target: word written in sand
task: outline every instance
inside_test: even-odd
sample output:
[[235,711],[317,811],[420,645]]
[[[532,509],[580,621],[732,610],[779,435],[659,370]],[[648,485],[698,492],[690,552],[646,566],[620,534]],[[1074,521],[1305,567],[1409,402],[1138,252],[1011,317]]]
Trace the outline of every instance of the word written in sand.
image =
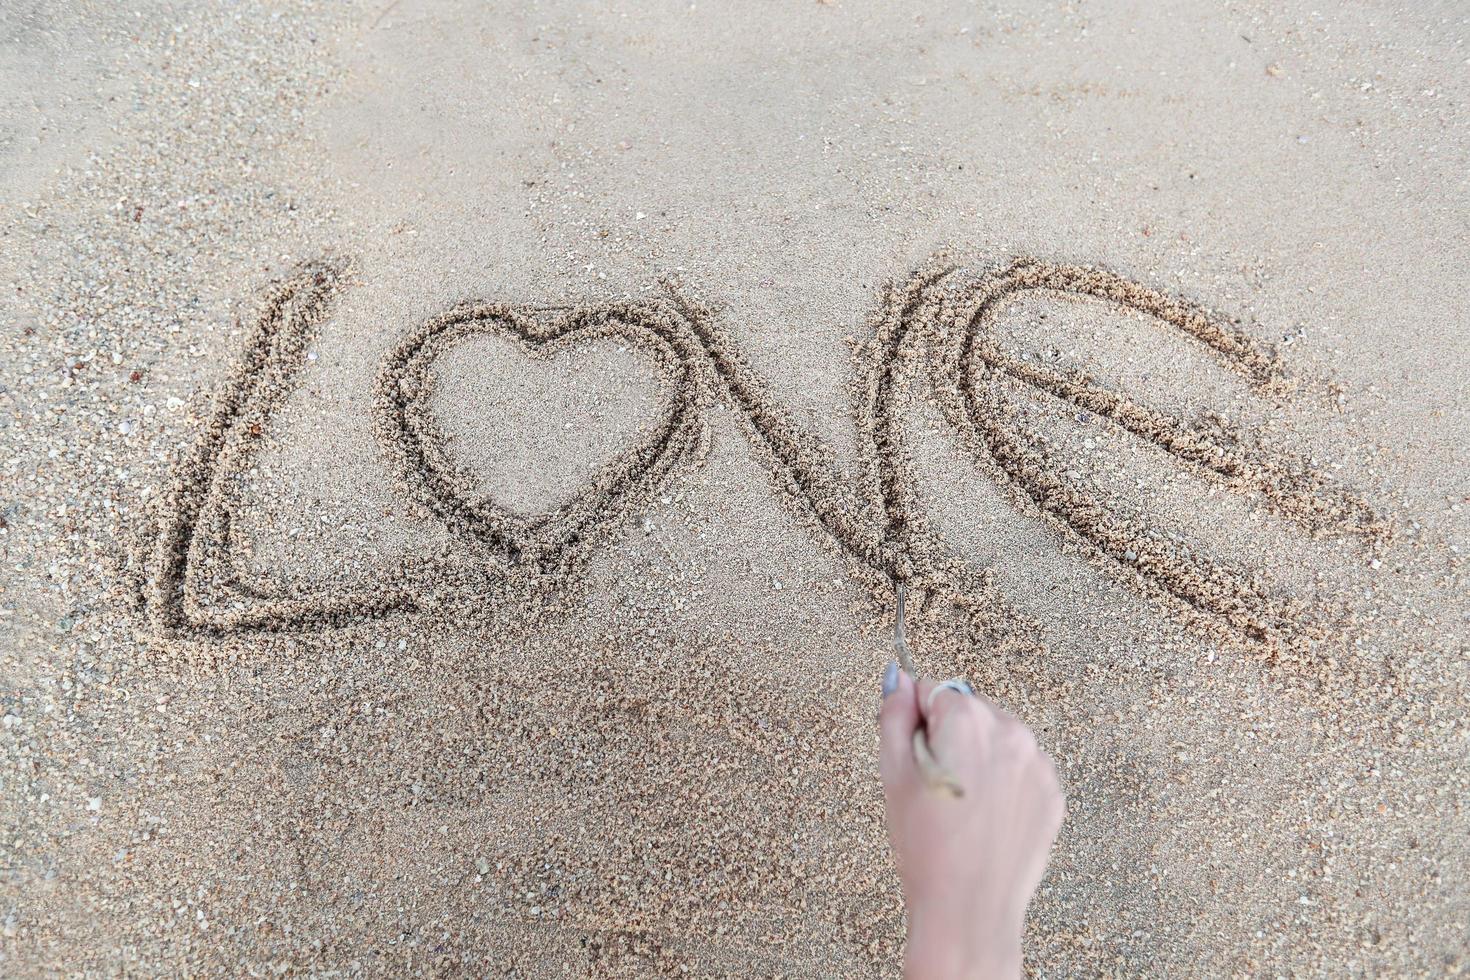
[[[1200,307],[1096,268],[1059,265],[1023,258],[999,267],[974,271],[937,260],[884,291],[863,354],[867,368],[856,389],[858,479],[842,478],[826,447],[795,424],[715,325],[713,314],[670,282],[658,300],[564,308],[468,303],[429,319],[387,354],[376,381],[375,426],[400,492],[427,508],[463,546],[449,553],[410,558],[315,594],[246,580],[231,525],[242,480],[264,441],[259,436],[298,380],[308,345],[341,283],[342,269],[324,261],[302,266],[272,289],[240,362],[219,393],[204,432],[147,529],[132,567],[141,608],[156,637],[220,637],[262,631],[310,631],[395,614],[452,612],[522,602],[541,608],[587,558],[654,497],[698,447],[706,409],[719,400],[732,405],[771,473],[775,489],[840,555],[849,571],[886,604],[900,582],[927,604],[942,599],[978,624],[1004,616],[1005,601],[933,531],[923,512],[898,416],[904,388],[925,379],[942,413],[978,464],[1011,489],[1014,500],[1187,612],[1207,619],[1240,639],[1276,652],[1292,647],[1300,633],[1289,606],[1233,570],[1180,548],[1101,500],[1038,453],[1002,405],[1002,383],[1015,382],[1118,426],[1227,490],[1255,495],[1278,513],[1311,529],[1334,527],[1374,537],[1382,525],[1367,505],[1298,462],[1267,455],[1229,430],[1199,428],[1086,378],[1013,356],[998,343],[993,324],[1006,302],[1031,290],[1091,297],[1144,315],[1202,345],[1259,391],[1280,381],[1272,353],[1234,325]],[[551,513],[520,516],[475,493],[473,478],[454,465],[430,404],[436,360],[454,345],[476,334],[504,334],[534,357],[601,338],[624,340],[654,359],[669,394],[653,426]]]

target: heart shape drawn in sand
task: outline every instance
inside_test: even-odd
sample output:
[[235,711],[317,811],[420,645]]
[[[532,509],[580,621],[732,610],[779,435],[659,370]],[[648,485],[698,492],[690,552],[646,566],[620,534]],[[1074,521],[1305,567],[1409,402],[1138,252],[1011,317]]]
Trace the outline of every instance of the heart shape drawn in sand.
[[560,508],[578,490],[601,474],[607,464],[656,423],[669,398],[665,382],[648,356],[619,339],[580,337],[575,344],[527,346],[517,338],[499,332],[462,338],[434,362],[431,405],[453,468],[462,475],[467,497],[479,501],[489,499],[505,510],[524,516],[545,515]]
[[[565,310],[481,304],[459,307],[431,319],[387,356],[379,377],[376,405],[380,436],[409,492],[464,540],[508,565],[530,564],[549,574],[575,555],[595,529],[617,523],[631,502],[662,481],[688,441],[696,419],[696,392],[700,384],[697,368],[669,341],[655,311],[632,305]],[[476,478],[451,457],[446,436],[431,406],[435,361],[470,336],[496,333],[514,339],[528,357],[545,360],[564,348],[613,337],[651,356],[659,367],[666,395],[653,425],[597,471],[553,511],[531,514],[517,513],[476,491]]]

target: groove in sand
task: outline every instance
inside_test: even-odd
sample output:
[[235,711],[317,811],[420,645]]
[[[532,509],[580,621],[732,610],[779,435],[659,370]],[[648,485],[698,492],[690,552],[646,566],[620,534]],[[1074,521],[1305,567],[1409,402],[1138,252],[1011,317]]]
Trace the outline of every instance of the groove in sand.
[[[969,271],[937,258],[900,284],[888,286],[876,313],[855,408],[862,479],[844,484],[825,446],[795,425],[718,329],[711,312],[668,283],[664,300],[565,308],[466,303],[427,321],[388,353],[378,375],[374,408],[376,430],[401,491],[428,509],[464,546],[456,555],[407,559],[353,585],[310,596],[245,583],[231,526],[242,475],[261,446],[266,424],[294,387],[310,340],[341,283],[342,269],[322,261],[301,266],[271,291],[243,356],[220,392],[199,444],[182,463],[157,523],[147,529],[131,573],[150,632],[159,639],[321,629],[399,613],[448,612],[472,597],[478,606],[514,603],[539,609],[572,581],[581,562],[652,498],[699,443],[703,410],[718,399],[730,402],[773,475],[776,490],[814,525],[880,603],[889,603],[895,583],[906,582],[924,607],[937,599],[963,611],[977,630],[1015,619],[1001,595],[928,528],[902,436],[900,393],[919,376],[926,377],[944,414],[978,462],[1011,487],[1017,499],[1107,559],[1137,572],[1144,584],[1274,655],[1297,646],[1302,634],[1292,608],[1216,562],[1179,552],[1050,467],[1002,412],[998,386],[1003,376],[1106,419],[1231,491],[1258,493],[1274,510],[1311,530],[1334,527],[1373,536],[1384,529],[1368,505],[1297,464],[1246,448],[1230,431],[1212,434],[1088,380],[1019,360],[1001,349],[990,327],[1007,300],[1029,290],[1089,296],[1151,317],[1202,344],[1259,390],[1280,380],[1272,352],[1219,317],[1191,304],[1096,268],[1058,265],[1022,258],[996,269]],[[671,393],[651,432],[613,460],[554,512],[526,517],[474,496],[472,477],[453,464],[430,406],[435,359],[469,335],[494,332],[509,335],[532,357],[594,338],[617,337],[653,357]]]

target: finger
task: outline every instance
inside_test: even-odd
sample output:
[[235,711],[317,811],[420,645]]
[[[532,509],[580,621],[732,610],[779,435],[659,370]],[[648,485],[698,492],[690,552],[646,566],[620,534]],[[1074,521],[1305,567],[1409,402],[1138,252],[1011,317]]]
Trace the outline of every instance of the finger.
[[941,682],[925,679],[918,683],[918,703],[934,754],[947,764],[960,764],[956,760],[979,760],[985,756],[994,738],[1000,719],[996,711],[984,699],[943,686]]
[[943,682],[925,677],[918,682],[917,699],[922,719],[932,736],[946,727],[946,722],[953,717],[968,715],[975,712],[979,705],[973,694],[967,694],[942,686]]
[[911,748],[912,735],[919,723],[920,716],[914,681],[901,670],[895,670],[897,664],[891,664],[889,670],[893,688],[884,696],[879,713],[880,735],[880,774],[886,787],[891,788],[913,777],[914,763]]
[[921,728],[915,730],[912,741],[913,755],[919,776],[929,789],[946,793],[955,799],[965,795],[965,784],[953,769],[941,762],[931,747],[925,729]]

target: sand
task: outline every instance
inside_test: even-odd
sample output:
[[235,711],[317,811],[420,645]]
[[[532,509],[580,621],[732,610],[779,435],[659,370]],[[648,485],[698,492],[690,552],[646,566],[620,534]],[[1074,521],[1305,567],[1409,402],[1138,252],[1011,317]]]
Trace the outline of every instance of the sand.
[[500,10],[436,3],[286,4],[183,10],[165,5],[0,12],[1,103],[0,614],[0,972],[895,976],[904,930],[876,786],[874,713],[899,581],[911,591],[910,644],[923,670],[965,677],[1034,727],[1062,774],[1069,814],[1027,927],[1027,967],[1036,973],[1435,974],[1470,969],[1470,779],[1463,557],[1467,425],[1465,21],[1380,8],[1330,16],[1294,6],[1113,11],[816,3],[770,8],[550,4]]

